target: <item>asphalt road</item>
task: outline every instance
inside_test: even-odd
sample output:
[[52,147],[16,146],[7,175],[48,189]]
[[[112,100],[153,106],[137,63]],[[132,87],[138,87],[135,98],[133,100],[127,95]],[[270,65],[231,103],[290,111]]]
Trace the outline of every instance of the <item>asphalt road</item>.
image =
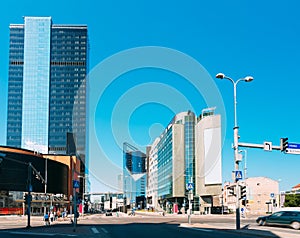
[[31,217],[31,229],[26,229],[27,221],[27,217],[0,217],[0,237],[80,237],[124,238],[131,237],[155,238],[166,237],[179,238],[200,237],[221,237],[223,238],[232,237],[300,237],[300,230],[294,230],[286,228],[268,227],[261,227],[256,225],[255,221],[255,217],[241,219],[241,227],[245,228],[238,231],[235,228],[235,216],[210,215],[200,216],[191,216],[191,224],[188,224],[187,215],[169,215],[163,216],[158,214],[148,213],[140,213],[135,216],[129,216],[121,213],[119,214],[114,213],[113,216],[105,217],[107,216],[99,214],[91,215],[86,215],[83,219],[79,218],[77,226],[72,225],[70,220],[54,222],[50,227],[45,227],[41,217]]

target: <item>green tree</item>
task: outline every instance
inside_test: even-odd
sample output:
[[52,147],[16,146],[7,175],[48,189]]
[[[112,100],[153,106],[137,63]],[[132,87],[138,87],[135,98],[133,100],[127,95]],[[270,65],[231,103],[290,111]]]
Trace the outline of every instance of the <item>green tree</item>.
[[284,206],[287,207],[300,207],[300,194],[286,194],[285,197],[285,201]]

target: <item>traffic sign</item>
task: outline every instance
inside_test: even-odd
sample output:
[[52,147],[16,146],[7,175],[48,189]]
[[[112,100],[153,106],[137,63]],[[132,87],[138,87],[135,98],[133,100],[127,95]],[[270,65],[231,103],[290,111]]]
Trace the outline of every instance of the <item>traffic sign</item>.
[[188,183],[186,187],[188,188],[186,189],[190,191],[191,190],[193,190],[194,186],[194,184],[190,182],[191,183]]
[[270,196],[272,198],[274,198],[275,194],[273,193],[271,193]]
[[242,171],[238,170],[239,171],[235,171],[235,180],[237,181],[242,179]]
[[288,146],[286,150],[286,153],[291,154],[300,154],[300,144],[294,143],[288,143]]
[[264,150],[267,151],[272,151],[272,142],[264,142]]
[[77,180],[73,180],[73,188],[79,188],[80,186],[80,182]]

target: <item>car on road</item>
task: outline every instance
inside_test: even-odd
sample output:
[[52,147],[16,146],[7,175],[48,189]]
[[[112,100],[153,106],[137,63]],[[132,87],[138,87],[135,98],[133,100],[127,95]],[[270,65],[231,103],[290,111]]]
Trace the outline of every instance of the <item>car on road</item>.
[[257,224],[262,226],[266,225],[282,226],[290,227],[294,229],[300,229],[300,211],[280,211],[272,214],[271,215],[263,216],[258,217],[256,220]]
[[105,215],[108,216],[112,216],[112,210],[106,210]]

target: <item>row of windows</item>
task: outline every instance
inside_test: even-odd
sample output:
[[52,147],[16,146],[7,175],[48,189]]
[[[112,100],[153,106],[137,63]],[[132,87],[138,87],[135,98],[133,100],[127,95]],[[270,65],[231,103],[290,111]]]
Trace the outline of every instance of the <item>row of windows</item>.
[[70,40],[66,41],[62,40],[64,41],[60,40],[52,40],[51,43],[53,45],[75,45],[73,44],[77,45],[79,44],[86,45],[87,42],[85,40],[81,41],[77,40]]
[[82,66],[83,66],[87,63],[84,61],[79,62],[75,61],[67,62],[63,61],[59,61],[57,62],[53,61],[49,64],[53,65],[66,66],[74,66],[72,65],[79,66],[77,65]]

